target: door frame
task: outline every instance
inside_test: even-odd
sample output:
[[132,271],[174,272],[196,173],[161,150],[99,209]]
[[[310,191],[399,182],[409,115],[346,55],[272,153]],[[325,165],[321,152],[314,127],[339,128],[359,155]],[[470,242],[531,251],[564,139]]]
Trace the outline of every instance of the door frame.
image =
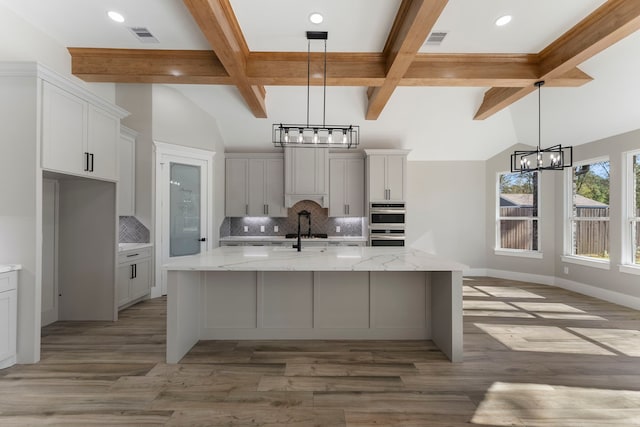
[[151,294],[152,298],[166,294],[166,271],[162,271],[163,259],[163,254],[168,251],[169,240],[163,233],[163,206],[168,193],[163,186],[164,166],[173,160],[179,164],[181,159],[189,159],[205,162],[206,171],[204,175],[207,179],[206,200],[202,200],[202,206],[206,207],[205,212],[206,233],[203,237],[207,238],[204,250],[209,250],[213,248],[214,228],[214,209],[214,158],[216,152],[155,141],[153,145],[154,159],[154,189],[152,195],[154,210],[153,214],[155,252],[154,261],[155,279]]
[[[53,282],[54,306],[50,312],[42,312],[42,302],[40,307],[41,313],[41,327],[43,327],[59,320],[59,309],[60,305],[59,294],[58,265],[59,253],[58,249],[59,241],[59,182],[57,179],[47,178],[43,178],[43,200],[45,191],[44,188],[45,183],[53,184],[53,216],[54,214],[53,223],[54,232],[53,235],[53,245],[54,249],[52,254],[53,260]],[[42,232],[43,237],[42,240],[44,247],[44,229]],[[41,286],[40,292],[42,292],[44,286]],[[43,213],[44,211],[44,199],[43,201]],[[44,258],[44,250],[43,254],[42,258]],[[43,279],[41,283],[45,283]]]

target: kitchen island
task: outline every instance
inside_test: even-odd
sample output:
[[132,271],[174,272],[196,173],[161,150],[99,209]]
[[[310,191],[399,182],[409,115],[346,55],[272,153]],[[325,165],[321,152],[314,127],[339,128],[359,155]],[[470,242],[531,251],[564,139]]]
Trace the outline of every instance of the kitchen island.
[[292,248],[276,247],[221,247],[201,254],[182,258],[163,267],[168,273],[167,363],[176,363],[200,340],[327,339],[431,339],[452,362],[460,362],[463,358],[462,335],[462,270],[467,266],[419,250],[402,247],[303,247],[301,253]]

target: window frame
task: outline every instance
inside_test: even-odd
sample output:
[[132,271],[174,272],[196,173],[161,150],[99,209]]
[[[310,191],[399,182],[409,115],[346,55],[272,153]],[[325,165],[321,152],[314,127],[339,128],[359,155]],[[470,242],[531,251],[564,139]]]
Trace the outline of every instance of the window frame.
[[[601,162],[608,162],[611,169],[611,161],[609,156],[602,156],[574,162],[572,167],[565,170],[564,179],[564,210],[563,214],[564,219],[563,224],[564,237],[563,254],[561,258],[562,262],[570,263],[602,269],[609,270],[611,263],[611,258],[603,259],[574,254],[575,247],[573,225],[574,221],[599,221],[606,220],[611,224],[611,215],[609,211],[609,217],[593,217],[587,220],[578,218],[573,216],[573,171],[576,167]],[[611,194],[611,173],[609,179],[609,194]],[[609,241],[611,245],[611,235],[609,235]],[[609,209],[611,206],[611,200],[609,200]],[[609,227],[609,233],[611,233],[611,225]]]
[[623,197],[622,216],[621,263],[619,267],[621,272],[640,275],[640,263],[635,263],[635,251],[639,249],[635,247],[634,240],[634,234],[640,224],[640,216],[636,216],[636,188],[640,183],[635,181],[634,166],[633,158],[636,156],[640,159],[640,149],[626,152],[623,153],[623,166],[622,170],[623,174]]
[[[496,172],[495,185],[495,228],[494,251],[494,255],[521,257],[526,258],[543,259],[543,253],[541,247],[542,238],[541,215],[541,193],[540,189],[542,181],[542,174],[539,172],[532,172],[537,174],[537,217],[504,217],[500,215],[500,176],[515,174],[518,172],[502,171]],[[524,220],[532,222],[537,220],[537,250],[504,248],[501,247],[501,220]]]

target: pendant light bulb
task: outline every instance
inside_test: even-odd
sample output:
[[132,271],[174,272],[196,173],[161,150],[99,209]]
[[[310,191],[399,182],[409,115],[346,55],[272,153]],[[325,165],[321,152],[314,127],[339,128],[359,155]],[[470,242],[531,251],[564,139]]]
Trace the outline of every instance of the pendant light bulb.
[[284,140],[287,144],[289,141],[289,130],[287,129],[285,129],[284,136]]
[[299,143],[303,143],[304,139],[303,134],[303,129],[301,128],[300,127],[298,137],[298,141]]
[[347,144],[347,130],[345,129],[344,128],[343,133],[342,144]]
[[332,130],[330,129],[329,128],[327,142],[328,144],[332,144],[333,143]]
[[319,143],[318,142],[318,129],[314,129],[313,142],[315,144]]

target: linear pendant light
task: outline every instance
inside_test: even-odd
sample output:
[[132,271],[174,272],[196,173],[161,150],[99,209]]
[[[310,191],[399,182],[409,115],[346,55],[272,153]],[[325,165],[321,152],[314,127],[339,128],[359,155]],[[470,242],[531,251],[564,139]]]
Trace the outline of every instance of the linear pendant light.
[[545,149],[541,149],[541,105],[540,88],[544,85],[545,81],[539,81],[533,84],[538,88],[538,145],[536,150],[528,151],[520,151],[516,150],[511,156],[511,172],[527,172],[547,170],[562,170],[565,168],[572,167],[573,163],[572,156],[572,146],[563,147],[559,144]]
[[[327,67],[327,46],[328,32],[322,31],[307,31],[306,36],[308,41],[307,76],[307,119],[306,124],[289,124],[277,123],[272,125],[272,140],[274,145],[283,147],[288,146],[320,147],[343,148],[347,149],[357,147],[359,143],[359,125],[326,125],[325,121],[326,111],[326,89]],[[310,68],[310,48],[311,40],[324,40],[323,102],[323,114],[322,125],[312,125],[309,121]]]

